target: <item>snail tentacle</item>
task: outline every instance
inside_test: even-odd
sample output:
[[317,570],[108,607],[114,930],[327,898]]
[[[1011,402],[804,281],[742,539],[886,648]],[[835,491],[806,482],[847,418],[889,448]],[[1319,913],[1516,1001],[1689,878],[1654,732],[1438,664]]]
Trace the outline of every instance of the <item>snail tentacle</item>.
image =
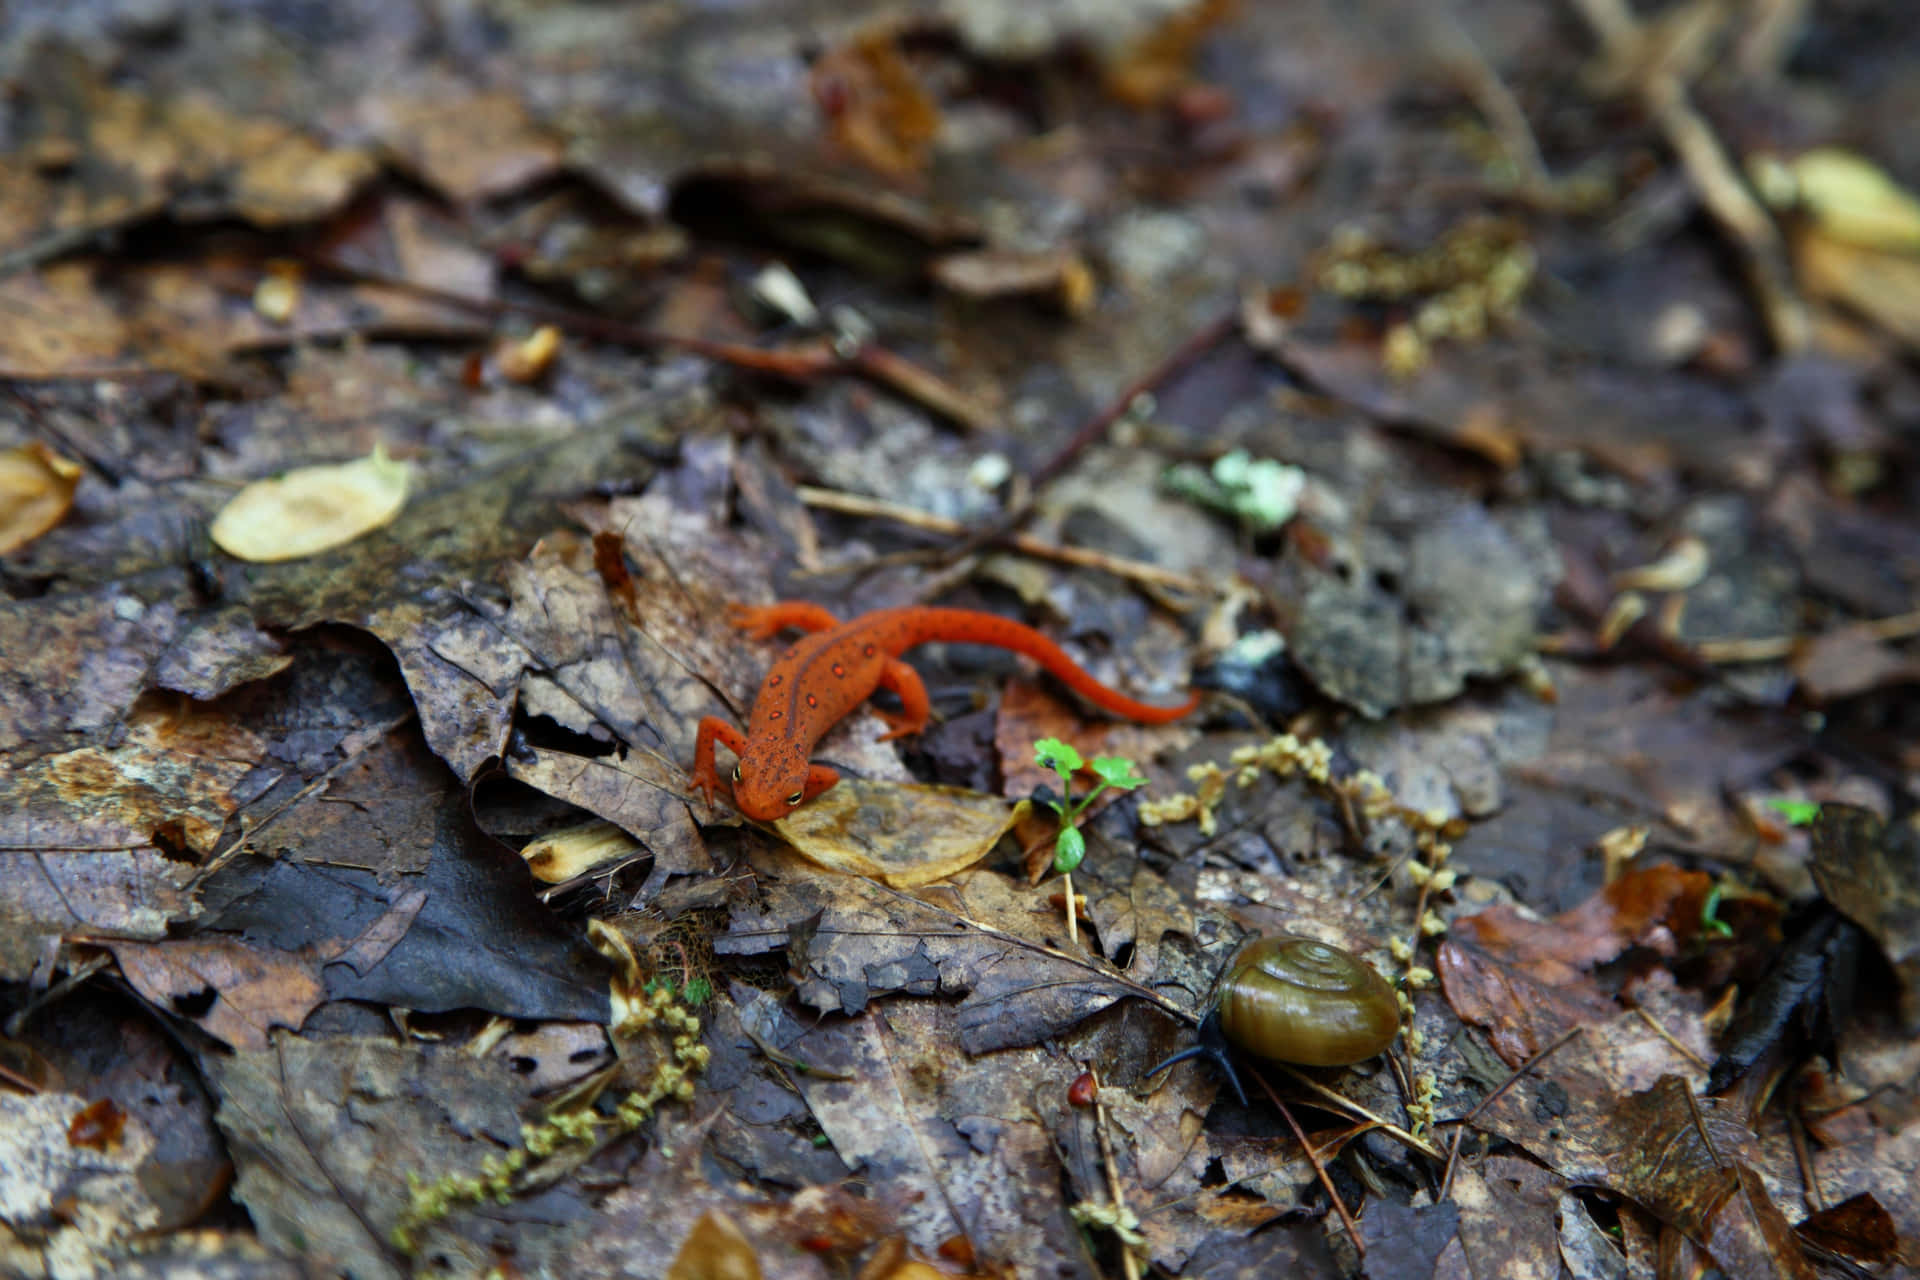
[[1199,1025],[1197,1044],[1168,1058],[1146,1073],[1145,1079],[1149,1080],[1181,1062],[1197,1058],[1207,1060],[1223,1075],[1243,1108],[1250,1105],[1246,1094],[1232,1062],[1232,1045],[1227,1037],[1217,1011],[1209,1012]]

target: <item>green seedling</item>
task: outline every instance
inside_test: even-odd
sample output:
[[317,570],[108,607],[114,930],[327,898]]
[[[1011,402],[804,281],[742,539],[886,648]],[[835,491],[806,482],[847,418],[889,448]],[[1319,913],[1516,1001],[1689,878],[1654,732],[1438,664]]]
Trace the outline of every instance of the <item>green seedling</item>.
[[1715,885],[1710,890],[1702,906],[1700,916],[1702,928],[1707,935],[1719,938],[1728,938],[1733,936],[1733,930],[1727,922],[1718,918],[1718,911],[1723,895],[1723,886]]
[[[1077,820],[1106,789],[1132,790],[1144,785],[1147,779],[1139,775],[1133,762],[1122,757],[1100,756],[1088,764],[1074,747],[1058,739],[1050,738],[1035,742],[1036,763],[1054,772],[1060,781],[1061,800],[1043,800],[1059,817],[1060,830],[1055,842],[1054,869],[1063,875],[1069,936],[1077,945],[1077,915],[1070,875],[1084,860],[1086,845]],[[1096,779],[1094,787],[1078,800],[1073,799],[1073,778],[1081,769],[1090,769]]]
[[1270,459],[1253,457],[1247,451],[1236,449],[1216,459],[1209,469],[1187,462],[1171,468],[1165,478],[1165,486],[1177,495],[1232,517],[1257,534],[1271,532],[1285,525],[1296,514],[1306,475],[1298,468]]
[[1790,826],[1806,826],[1811,824],[1819,814],[1820,805],[1815,802],[1794,800],[1783,798],[1770,798],[1765,802],[1767,806],[1781,815]]

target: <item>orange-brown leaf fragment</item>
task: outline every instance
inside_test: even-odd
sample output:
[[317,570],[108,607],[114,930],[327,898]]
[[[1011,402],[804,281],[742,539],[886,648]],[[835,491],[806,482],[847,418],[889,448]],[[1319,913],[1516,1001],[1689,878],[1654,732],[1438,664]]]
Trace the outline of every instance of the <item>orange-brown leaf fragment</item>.
[[1516,1066],[1570,1027],[1600,1020],[1615,1011],[1612,1001],[1589,976],[1591,970],[1638,945],[1670,956],[1698,927],[1701,907],[1711,882],[1708,876],[1663,864],[1626,874],[1585,902],[1547,921],[1502,905],[1455,922],[1438,955],[1438,970],[1447,999],[1462,1019],[1487,1028],[1497,1053]]
[[715,1210],[708,1210],[695,1223],[666,1272],[667,1280],[759,1280],[763,1272],[753,1247],[732,1219]]
[[1187,86],[1201,41],[1211,30],[1231,17],[1236,6],[1233,0],[1201,0],[1171,14],[1157,29],[1129,48],[1105,69],[1106,90],[1117,100],[1138,108],[1157,106],[1167,102]]
[[125,1129],[127,1114],[110,1098],[102,1098],[93,1102],[75,1114],[68,1128],[69,1145],[94,1150],[106,1150],[118,1144]]
[[127,979],[145,998],[161,1007],[185,1012],[210,990],[216,999],[194,1018],[205,1030],[236,1049],[265,1049],[269,1044],[267,1033],[272,1026],[299,1027],[326,995],[314,961],[298,955],[236,943],[184,940],[153,943],[105,941]]
[[922,86],[891,32],[873,30],[827,52],[816,61],[811,72],[812,92],[836,143],[866,167],[891,178],[904,179],[922,175],[931,159],[931,144],[940,124],[937,105]]

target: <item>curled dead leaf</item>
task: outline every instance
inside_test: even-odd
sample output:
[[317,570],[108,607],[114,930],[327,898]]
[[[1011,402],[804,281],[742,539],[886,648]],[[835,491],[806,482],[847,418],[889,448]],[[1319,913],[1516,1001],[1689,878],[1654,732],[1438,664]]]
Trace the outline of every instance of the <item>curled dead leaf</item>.
[[1800,202],[1826,236],[1863,248],[1898,253],[1920,252],[1920,201],[1868,159],[1840,148],[1822,147],[1801,154],[1789,166]]
[[570,880],[594,868],[636,855],[642,848],[640,842],[614,823],[598,820],[550,833],[527,844],[520,851],[534,876],[545,883],[556,884]]
[[59,524],[70,508],[82,469],[79,464],[63,457],[37,440],[0,452],[0,554],[7,554],[25,545]]

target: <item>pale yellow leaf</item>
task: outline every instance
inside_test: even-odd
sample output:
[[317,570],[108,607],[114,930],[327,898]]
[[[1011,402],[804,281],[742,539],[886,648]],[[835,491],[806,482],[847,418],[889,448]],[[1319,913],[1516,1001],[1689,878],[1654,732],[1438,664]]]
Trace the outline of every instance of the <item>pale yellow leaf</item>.
[[389,459],[378,446],[371,456],[347,463],[306,467],[248,485],[225,506],[212,524],[211,535],[218,547],[239,559],[257,562],[283,561],[314,555],[347,543],[392,521],[404,506],[410,482],[410,465]]

